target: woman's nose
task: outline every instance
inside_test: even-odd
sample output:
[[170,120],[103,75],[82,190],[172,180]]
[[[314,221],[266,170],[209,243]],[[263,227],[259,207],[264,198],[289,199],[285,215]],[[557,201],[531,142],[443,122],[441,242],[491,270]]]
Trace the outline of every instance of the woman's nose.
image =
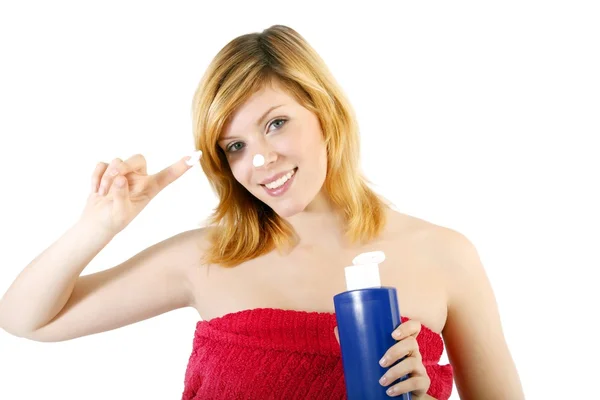
[[259,168],[263,167],[267,168],[271,164],[277,161],[278,156],[275,150],[269,142],[266,137],[262,136],[253,143],[252,148],[252,163],[255,168]]

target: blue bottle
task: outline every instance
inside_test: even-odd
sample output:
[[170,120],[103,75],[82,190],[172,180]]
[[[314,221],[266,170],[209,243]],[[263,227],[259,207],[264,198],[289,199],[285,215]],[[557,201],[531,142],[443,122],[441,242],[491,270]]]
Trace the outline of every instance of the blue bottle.
[[[405,376],[386,386],[380,385],[379,380],[389,368],[401,361],[399,360],[391,366],[384,368],[379,365],[379,361],[389,348],[398,342],[390,335],[401,323],[396,289],[392,287],[381,287],[378,265],[386,259],[382,251],[359,254],[353,261],[354,266],[345,267],[345,272],[347,291],[334,295],[334,302],[345,382],[348,400],[369,400],[390,399],[386,392],[387,388],[409,378]],[[404,400],[411,400],[411,393],[395,397]]]

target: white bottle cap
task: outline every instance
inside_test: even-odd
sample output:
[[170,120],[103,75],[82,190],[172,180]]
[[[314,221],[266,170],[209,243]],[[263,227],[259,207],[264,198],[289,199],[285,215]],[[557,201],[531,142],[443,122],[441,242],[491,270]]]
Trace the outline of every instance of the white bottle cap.
[[385,254],[379,250],[374,252],[363,253],[353,259],[353,266],[345,267],[345,274],[347,290],[353,290],[374,287],[380,287],[381,285],[379,271],[379,263],[385,261]]
[[360,254],[353,259],[353,265],[362,265],[376,263],[374,264],[379,264],[385,261],[385,255],[383,251],[375,251],[371,252],[368,252]]

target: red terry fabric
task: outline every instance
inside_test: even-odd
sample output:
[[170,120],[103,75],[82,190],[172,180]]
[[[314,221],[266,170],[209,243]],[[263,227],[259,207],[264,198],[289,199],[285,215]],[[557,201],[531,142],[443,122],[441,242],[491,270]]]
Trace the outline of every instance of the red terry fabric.
[[[336,325],[335,314],[266,308],[260,308],[233,313],[207,321],[199,321],[196,326],[192,352],[186,370],[182,400],[261,399],[346,399],[346,395],[340,349],[333,330]],[[453,374],[451,365],[438,365],[443,349],[443,342],[440,335],[423,326],[417,338],[425,367],[431,380],[429,395],[440,400],[447,400],[452,392]]]

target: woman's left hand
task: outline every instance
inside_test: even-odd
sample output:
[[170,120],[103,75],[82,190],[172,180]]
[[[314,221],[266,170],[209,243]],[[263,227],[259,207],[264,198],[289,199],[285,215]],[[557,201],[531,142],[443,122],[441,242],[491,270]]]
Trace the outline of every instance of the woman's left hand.
[[[395,329],[391,336],[398,341],[398,342],[388,349],[380,361],[380,366],[385,367],[392,365],[397,361],[405,357],[403,360],[387,370],[380,380],[381,386],[388,386],[393,382],[407,374],[409,378],[392,386],[387,391],[388,395],[392,397],[411,392],[413,400],[431,399],[427,394],[430,384],[430,379],[423,364],[417,341],[417,337],[421,329],[421,324],[413,320],[408,320]],[[337,326],[334,332],[339,341]]]
[[409,375],[407,379],[392,386],[387,390],[388,395],[392,396],[397,396],[406,393],[411,392],[413,399],[424,399],[428,398],[427,393],[431,382],[424,365],[417,341],[417,337],[421,329],[421,325],[418,321],[408,320],[395,329],[391,336],[399,341],[387,350],[380,362],[382,367],[386,367],[405,357],[403,360],[392,367],[384,374],[380,380],[381,386],[387,386],[398,379],[406,375]]

